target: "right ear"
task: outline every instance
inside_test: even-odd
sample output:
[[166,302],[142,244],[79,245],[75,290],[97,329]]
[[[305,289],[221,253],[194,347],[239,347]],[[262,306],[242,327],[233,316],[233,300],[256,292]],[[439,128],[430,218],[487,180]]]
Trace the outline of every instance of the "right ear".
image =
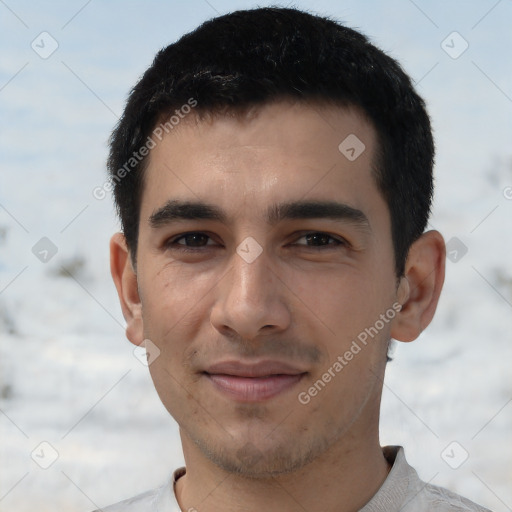
[[142,314],[142,307],[138,291],[137,278],[136,272],[133,268],[129,250],[127,246],[125,236],[121,233],[115,233],[110,240],[110,262],[111,274],[116,287],[124,317],[127,323],[126,330],[126,335],[129,341],[136,345],[140,345],[144,341]]

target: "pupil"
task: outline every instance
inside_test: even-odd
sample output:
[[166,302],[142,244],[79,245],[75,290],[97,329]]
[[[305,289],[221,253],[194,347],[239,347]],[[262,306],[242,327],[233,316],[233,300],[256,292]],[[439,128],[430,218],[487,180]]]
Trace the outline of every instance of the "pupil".
[[205,235],[199,234],[188,234],[187,236],[186,234],[186,239],[187,245],[194,246],[200,246],[204,245],[205,239]]
[[306,236],[306,238],[309,244],[315,246],[324,245],[328,244],[329,236],[324,234],[316,233],[314,234],[310,234]]

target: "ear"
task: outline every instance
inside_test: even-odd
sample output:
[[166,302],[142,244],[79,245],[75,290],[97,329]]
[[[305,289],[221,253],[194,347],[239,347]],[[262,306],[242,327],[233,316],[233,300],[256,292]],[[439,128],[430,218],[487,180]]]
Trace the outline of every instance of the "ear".
[[130,342],[136,345],[140,345],[144,341],[142,315],[142,307],[138,291],[137,278],[136,272],[133,268],[129,250],[128,250],[125,237],[122,233],[117,233],[112,236],[110,243],[110,262],[111,274],[116,287],[124,317],[127,323],[126,331],[126,335]]
[[446,248],[442,235],[437,231],[433,230],[425,233],[411,245],[406,262],[404,275],[401,279],[397,293],[402,308],[393,321],[391,332],[391,337],[399,341],[409,342],[415,340],[430,323],[434,315],[444,281]]

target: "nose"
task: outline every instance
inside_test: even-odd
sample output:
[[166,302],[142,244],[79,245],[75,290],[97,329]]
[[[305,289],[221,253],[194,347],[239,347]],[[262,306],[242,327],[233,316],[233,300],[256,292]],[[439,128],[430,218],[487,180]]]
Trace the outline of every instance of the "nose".
[[237,254],[233,255],[231,268],[219,284],[217,298],[211,312],[211,322],[214,328],[223,335],[230,337],[238,337],[250,342],[259,336],[279,333],[287,329],[291,321],[290,312],[285,302],[284,284],[270,268],[264,252],[255,260],[249,263]]

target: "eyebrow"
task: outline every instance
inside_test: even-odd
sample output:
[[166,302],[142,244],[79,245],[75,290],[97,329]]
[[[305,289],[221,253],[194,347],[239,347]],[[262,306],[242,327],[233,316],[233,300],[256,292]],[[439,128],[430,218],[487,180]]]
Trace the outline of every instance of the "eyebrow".
[[[267,221],[271,226],[287,219],[316,219],[325,218],[352,223],[371,232],[370,223],[366,215],[360,210],[343,203],[332,201],[294,201],[271,205],[267,212]],[[161,208],[154,211],[149,218],[149,225],[155,229],[177,220],[212,220],[227,224],[228,217],[226,213],[217,206],[199,201],[168,200]]]

